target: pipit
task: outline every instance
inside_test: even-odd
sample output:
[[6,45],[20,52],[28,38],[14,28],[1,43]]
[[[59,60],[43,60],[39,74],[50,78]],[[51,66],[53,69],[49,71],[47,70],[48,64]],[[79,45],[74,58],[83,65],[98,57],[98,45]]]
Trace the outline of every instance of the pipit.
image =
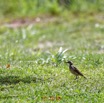
[[83,76],[81,77],[87,78],[75,67],[71,61],[67,61],[69,62],[65,62],[69,64],[69,68],[70,72],[76,76],[76,79],[78,79],[78,76]]

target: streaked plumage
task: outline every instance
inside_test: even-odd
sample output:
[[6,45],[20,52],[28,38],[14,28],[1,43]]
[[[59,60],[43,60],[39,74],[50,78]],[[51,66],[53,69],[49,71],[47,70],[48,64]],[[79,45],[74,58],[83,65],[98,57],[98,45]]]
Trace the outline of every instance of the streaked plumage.
[[69,62],[65,62],[69,64],[69,68],[70,72],[76,76],[76,80],[78,77],[79,76],[84,76],[82,77],[86,78],[74,65],[73,67],[73,63],[71,61],[67,61]]

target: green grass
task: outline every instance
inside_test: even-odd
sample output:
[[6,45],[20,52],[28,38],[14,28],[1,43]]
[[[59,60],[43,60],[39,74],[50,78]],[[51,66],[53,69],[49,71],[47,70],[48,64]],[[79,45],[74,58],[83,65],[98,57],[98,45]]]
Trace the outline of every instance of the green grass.
[[[12,28],[8,27],[3,24],[0,27],[0,92],[0,103],[103,103],[104,101],[104,82],[103,84],[104,78],[104,38],[104,23],[103,16],[104,18],[103,11],[99,12],[95,10],[95,12],[89,12],[83,13],[83,11],[76,13],[76,9],[73,13],[66,11],[60,15],[54,16],[42,16],[42,12],[38,12],[41,14],[40,18],[40,22],[36,22],[33,24],[28,25],[17,28]],[[75,77],[69,72],[68,65],[63,62],[68,60],[72,60],[74,64],[87,78],[79,77],[79,79],[75,81]],[[59,52],[61,48],[62,46],[63,50],[61,51],[68,50],[64,53]],[[3,22],[4,22],[9,18],[5,17]],[[20,17],[22,17],[25,13],[22,15],[20,11]],[[18,11],[16,17],[18,17]],[[9,65],[10,63],[10,67],[6,67]],[[44,12],[48,15],[48,13]],[[31,16],[34,16],[31,14],[30,12]],[[3,14],[0,16],[4,16]],[[16,16],[14,15],[12,18]]]
[[[31,26],[31,25],[26,26],[14,29],[2,26],[0,30],[0,45],[1,43],[0,50],[0,91],[1,89],[0,98],[0,102],[7,102],[5,103],[14,102],[25,102],[29,103],[34,102],[62,102],[71,103],[75,102],[82,103],[80,102],[87,103],[91,102],[94,103],[103,103],[104,91],[104,82],[103,84],[104,76],[104,71],[103,69],[104,65],[103,60],[104,62],[104,47],[103,49],[104,42],[103,37],[104,39],[103,21],[98,18],[103,16],[101,13],[92,15],[80,14],[76,19],[76,16],[72,15],[68,18],[65,16],[56,17],[52,17],[47,23],[44,20]],[[77,80],[75,80],[75,77],[69,72],[67,63],[66,65],[63,60],[72,60],[74,63],[83,73],[88,79],[80,78]],[[59,60],[56,55],[60,47],[63,47],[63,50],[68,49],[68,51],[63,54]],[[57,60],[61,61],[56,67]],[[7,64],[10,64],[10,68],[6,68]],[[50,18],[45,18],[48,19]]]
[[85,13],[89,12],[91,13],[98,12],[103,12],[104,10],[104,2],[100,0],[68,0],[70,1],[69,5],[68,3],[64,5],[64,4],[62,5],[58,3],[58,0],[17,0],[19,1],[15,0],[3,0],[2,2],[1,0],[0,7],[0,22],[2,22],[2,18],[4,20],[5,16],[7,21],[10,19],[18,18],[19,16],[19,18],[32,17],[36,17],[42,15],[50,14],[51,15],[60,15],[64,13],[65,12],[75,12],[73,13],[78,14],[80,12],[87,12]]

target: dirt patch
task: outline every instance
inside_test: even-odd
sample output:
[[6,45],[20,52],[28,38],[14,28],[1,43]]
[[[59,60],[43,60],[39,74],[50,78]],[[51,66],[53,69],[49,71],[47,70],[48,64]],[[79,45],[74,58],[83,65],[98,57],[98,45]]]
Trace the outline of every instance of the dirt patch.
[[46,17],[42,17],[30,18],[20,18],[6,23],[4,23],[4,26],[11,28],[16,28],[26,26],[31,24],[42,23],[46,22],[44,23],[48,22],[52,22],[56,20],[55,17],[48,16],[46,19]]

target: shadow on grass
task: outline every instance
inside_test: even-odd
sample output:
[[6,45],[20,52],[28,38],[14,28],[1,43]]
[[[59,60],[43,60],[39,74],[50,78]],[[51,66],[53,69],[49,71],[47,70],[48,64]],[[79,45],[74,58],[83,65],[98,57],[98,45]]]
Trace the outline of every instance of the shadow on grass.
[[0,84],[16,84],[20,82],[27,83],[35,82],[34,83],[45,81],[41,78],[35,77],[36,76],[32,77],[34,76],[29,76],[22,78],[19,76],[0,76]]
[[19,96],[0,96],[0,99],[8,99],[13,98],[17,98]]

